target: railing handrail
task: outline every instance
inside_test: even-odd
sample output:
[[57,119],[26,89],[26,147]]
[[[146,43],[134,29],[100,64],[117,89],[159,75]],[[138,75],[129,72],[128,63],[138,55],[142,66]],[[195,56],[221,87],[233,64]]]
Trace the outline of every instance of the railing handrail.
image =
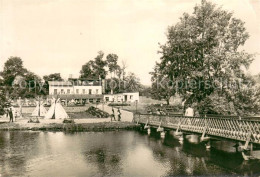
[[[180,116],[172,114],[165,114],[167,115],[161,114],[157,114],[141,113],[134,113],[136,114],[142,116],[140,115],[147,116],[153,116],[166,117],[170,117],[187,118],[191,118],[208,119],[217,119],[228,120],[232,120],[247,121],[260,122],[260,117],[252,117],[254,116],[250,117],[249,116],[247,117],[241,117],[241,119],[238,118],[240,117],[234,118],[233,118],[226,116],[217,117],[211,116],[204,117],[200,116],[186,116],[180,115]],[[254,119],[256,118],[259,118],[259,120]]]

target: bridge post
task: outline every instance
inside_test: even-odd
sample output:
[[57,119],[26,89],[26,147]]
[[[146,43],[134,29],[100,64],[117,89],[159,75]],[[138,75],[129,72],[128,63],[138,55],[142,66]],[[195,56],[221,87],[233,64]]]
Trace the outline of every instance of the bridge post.
[[149,122],[149,115],[148,117],[146,123],[144,127],[144,129],[147,129],[148,136],[149,135],[151,134],[151,129],[149,125],[148,126]]
[[243,150],[247,150],[248,148],[249,143],[251,138],[252,133],[250,133],[252,132],[248,133],[248,136],[245,144],[242,148]]
[[161,132],[160,133],[161,138],[165,138],[165,133],[164,128],[161,127],[162,123],[162,119],[160,116],[160,123],[158,129],[157,127],[157,132]]
[[208,126],[205,126],[201,137],[200,140],[203,141],[208,140],[208,137],[205,137],[205,136]]
[[164,132],[166,131],[164,131],[160,132],[160,134],[161,138],[165,138],[166,133]]
[[147,130],[147,134],[150,135],[151,133],[151,129],[149,125],[149,128]]
[[206,144],[206,148],[208,151],[211,147],[211,141],[209,140]]

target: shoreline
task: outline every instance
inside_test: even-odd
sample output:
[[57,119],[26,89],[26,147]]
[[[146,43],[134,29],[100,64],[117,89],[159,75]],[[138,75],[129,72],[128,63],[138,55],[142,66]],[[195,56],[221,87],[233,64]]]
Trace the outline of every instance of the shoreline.
[[120,122],[116,121],[110,122],[97,122],[89,123],[91,122],[85,123],[65,123],[59,122],[39,123],[26,123],[16,122],[12,123],[6,122],[0,124],[0,131],[24,131],[28,130],[35,131],[67,131],[82,132],[87,131],[85,132],[92,131],[96,132],[105,131],[126,130],[134,130],[138,129],[140,125],[136,125],[135,123],[129,122]]

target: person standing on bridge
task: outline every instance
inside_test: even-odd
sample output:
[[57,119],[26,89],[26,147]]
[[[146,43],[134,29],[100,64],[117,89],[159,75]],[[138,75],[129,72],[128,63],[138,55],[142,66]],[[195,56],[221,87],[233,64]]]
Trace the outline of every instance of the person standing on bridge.
[[193,117],[194,116],[194,112],[193,108],[189,107],[191,106],[189,105],[185,112],[185,116],[189,117]]
[[[185,112],[185,116],[188,117],[192,117],[194,116],[194,111],[192,107],[191,109],[191,105],[188,105],[188,107]],[[191,120],[188,118],[187,122],[188,122],[189,125],[191,125]]]

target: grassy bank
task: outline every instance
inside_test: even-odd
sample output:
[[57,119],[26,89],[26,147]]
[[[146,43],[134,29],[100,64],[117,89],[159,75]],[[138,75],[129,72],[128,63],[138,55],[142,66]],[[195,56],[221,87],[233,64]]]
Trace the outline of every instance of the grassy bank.
[[40,130],[47,131],[103,131],[124,130],[132,130],[138,128],[139,126],[134,123],[128,122],[100,122],[96,123],[50,123],[46,124],[40,123],[28,123],[24,124],[14,123],[4,123],[0,124],[0,130],[6,130],[10,131],[17,130],[31,130],[36,131]]

